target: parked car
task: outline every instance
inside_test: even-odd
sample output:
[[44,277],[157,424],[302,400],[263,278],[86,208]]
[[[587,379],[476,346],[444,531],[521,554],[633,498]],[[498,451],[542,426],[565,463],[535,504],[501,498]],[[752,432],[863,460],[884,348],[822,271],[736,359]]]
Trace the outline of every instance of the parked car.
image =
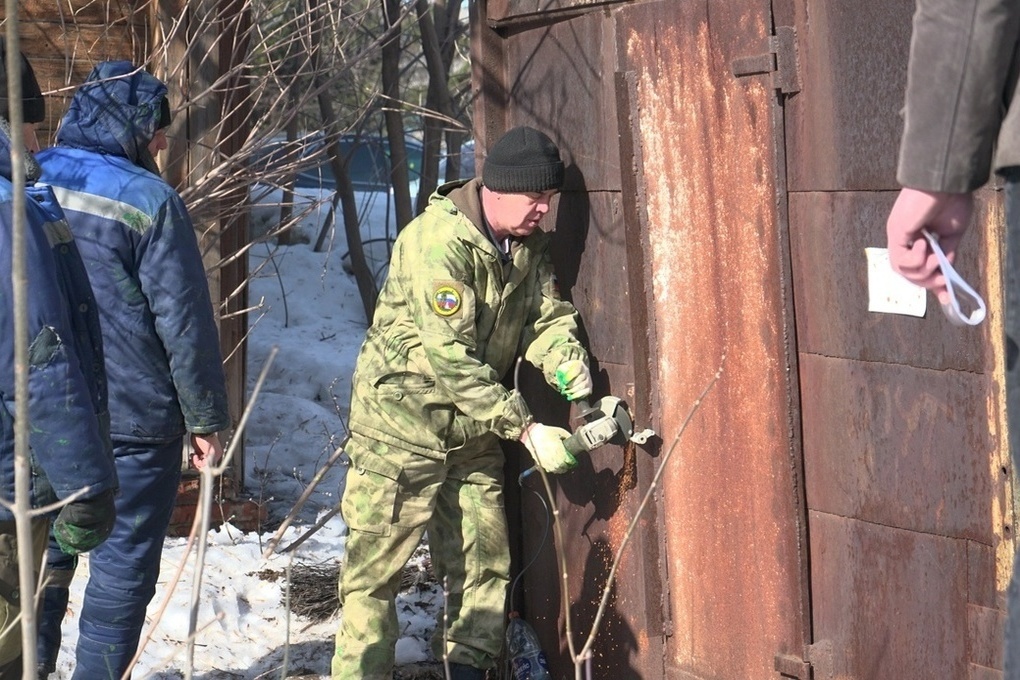
[[[468,140],[461,146],[460,155],[460,167],[459,178],[464,179],[474,177],[476,172],[475,159],[475,145],[474,140]],[[449,157],[453,154],[448,154],[443,156],[440,160],[438,175],[440,183],[445,182],[446,172],[446,168]]]
[[[327,218],[332,214],[334,243],[342,243],[345,259],[347,255],[342,209],[338,201],[332,213],[331,208],[336,198],[336,181],[321,133],[311,133],[289,143],[283,138],[275,138],[253,156],[249,169],[259,179],[249,189],[253,237],[261,237],[278,227],[284,185],[289,179],[282,166],[296,165],[299,169],[293,182],[293,214],[301,216],[300,223],[291,228],[298,230],[298,240],[315,241]],[[340,141],[340,152],[347,160],[347,170],[355,191],[361,235],[367,259],[380,284],[385,275],[392,243],[396,235],[395,205],[390,178],[389,140],[379,135],[358,136],[344,135]],[[418,191],[423,149],[418,141],[408,138],[405,142],[408,158],[409,187],[413,205]]]
[[[314,241],[331,213],[334,243],[346,244],[341,208],[338,203],[334,212],[329,212],[336,197],[336,181],[321,133],[311,133],[288,143],[285,138],[276,137],[254,154],[249,167],[253,174],[264,179],[253,184],[249,192],[253,237],[261,237],[278,227],[283,192],[281,187],[289,178],[283,167],[292,165],[299,168],[293,179],[293,215],[301,215],[300,224],[294,226],[298,240]],[[390,178],[390,159],[388,139],[378,135],[343,135],[340,140],[340,150],[347,163],[348,174],[354,187],[362,241],[367,259],[380,287],[385,276],[396,231],[395,205]],[[406,138],[406,145],[410,194],[413,207],[418,193],[423,156],[423,144],[412,138]],[[462,144],[460,178],[475,176],[474,140]],[[444,181],[448,156],[440,158],[439,174],[440,182]],[[349,266],[349,255],[345,244],[343,250],[345,266]]]

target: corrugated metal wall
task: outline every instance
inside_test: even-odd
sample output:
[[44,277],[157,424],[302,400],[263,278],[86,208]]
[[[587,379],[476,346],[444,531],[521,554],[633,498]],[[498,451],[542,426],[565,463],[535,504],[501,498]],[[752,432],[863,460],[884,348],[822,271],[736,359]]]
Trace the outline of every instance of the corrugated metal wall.
[[[557,259],[563,286],[582,312],[600,374],[596,392],[624,397],[664,440],[650,450],[599,449],[579,471],[555,480],[570,581],[564,595],[548,540],[516,603],[538,627],[559,677],[572,677],[563,604],[569,602],[576,650],[582,643],[613,553],[693,404],[725,355],[723,375],[701,405],[669,459],[655,507],[641,518],[595,649],[595,678],[873,678],[996,677],[1001,666],[1002,598],[1012,552],[1010,475],[1001,425],[1000,318],[970,332],[951,328],[933,303],[924,319],[868,313],[865,247],[884,247],[884,221],[896,193],[895,169],[912,1],[748,0],[639,0],[615,2],[488,0],[475,13],[476,135],[482,148],[512,125],[527,123],[548,131],[574,168],[555,217]],[[1001,216],[996,192],[985,191],[977,232],[959,266],[981,286],[994,310],[1001,288],[996,235]],[[527,490],[522,494],[520,559],[528,560],[540,542],[547,513]],[[564,408],[533,379],[533,400],[565,423]]]

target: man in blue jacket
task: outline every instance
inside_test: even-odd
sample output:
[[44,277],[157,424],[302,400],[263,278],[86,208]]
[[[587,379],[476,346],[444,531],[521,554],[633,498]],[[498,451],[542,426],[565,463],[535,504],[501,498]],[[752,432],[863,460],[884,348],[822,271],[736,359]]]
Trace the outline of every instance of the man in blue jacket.
[[[73,498],[58,513],[53,530],[59,549],[71,555],[88,550],[104,539],[112,527],[116,476],[105,425],[106,391],[98,317],[85,271],[60,207],[49,188],[35,183],[41,171],[30,152],[39,150],[35,126],[44,119],[44,100],[29,63],[21,56],[23,136],[27,147],[22,153],[26,178],[25,199],[24,261],[26,273],[30,453],[33,472],[32,503],[33,507],[57,498]],[[0,38],[0,495],[9,502],[14,498],[15,398],[15,332],[12,271],[14,209],[13,166],[10,120],[13,102],[8,97],[5,41]],[[12,512],[0,505],[0,632],[0,677],[22,677],[20,626],[16,622],[20,612],[18,545]],[[34,565],[40,564],[50,523],[45,516],[32,519]]]
[[[155,592],[163,543],[177,494],[184,434],[190,433],[193,464],[199,468],[216,463],[222,454],[218,433],[230,425],[218,335],[205,273],[193,225],[179,195],[158,174],[153,155],[166,147],[165,127],[171,122],[165,84],[127,61],[99,63],[76,93],[58,131],[57,146],[39,154],[43,181],[51,185],[66,213],[85,260],[100,309],[109,380],[111,432],[120,487],[115,528],[108,542],[90,554],[90,574],[81,611],[74,679],[120,678],[136,652],[147,606]],[[59,649],[60,627],[75,561],[51,544],[48,563],[54,578],[47,590],[40,622],[40,671],[52,673]]]
[[[1002,313],[1005,346],[1003,371],[1006,397],[1007,440],[1015,473],[1020,467],[1020,303],[1020,99],[1017,95],[1020,70],[1020,4],[1013,0],[918,0],[914,17],[897,177],[902,187],[887,220],[887,243],[891,267],[910,281],[929,289],[944,306],[951,300],[936,254],[922,231],[932,232],[950,262],[954,261],[971,222],[973,192],[986,184],[994,171],[1004,182],[1005,229],[991,231],[989,238],[1004,238]],[[1003,679],[1020,680],[1020,556],[1014,556],[1012,577],[1006,592],[1006,619]]]

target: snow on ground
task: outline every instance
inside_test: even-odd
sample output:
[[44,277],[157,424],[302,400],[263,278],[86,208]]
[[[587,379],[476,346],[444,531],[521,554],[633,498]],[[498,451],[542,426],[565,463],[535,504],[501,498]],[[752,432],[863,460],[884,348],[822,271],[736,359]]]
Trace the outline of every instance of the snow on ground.
[[[198,597],[196,634],[190,654],[187,641],[196,584],[196,549],[183,538],[167,539],[159,586],[142,635],[150,634],[133,678],[183,678],[191,656],[194,679],[205,680],[249,680],[286,677],[327,678],[339,613],[319,622],[288,612],[285,601],[286,570],[334,570],[343,554],[345,527],[337,515],[293,552],[263,559],[262,554],[276,527],[344,437],[353,363],[367,327],[356,285],[341,266],[341,250],[316,254],[308,243],[279,247],[272,243],[255,245],[250,256],[250,269],[256,273],[249,292],[250,304],[262,306],[250,315],[251,332],[248,346],[249,386],[253,387],[272,347],[279,349],[251,415],[246,435],[246,492],[268,504],[270,530],[245,534],[229,525],[208,534]],[[397,663],[410,676],[421,662],[432,663],[427,645],[443,595],[436,586],[409,587],[397,604],[403,636],[397,646]],[[301,535],[336,504],[346,469],[339,463],[326,475],[280,543],[284,547]],[[77,622],[88,561],[85,555],[79,567],[63,629],[63,643],[57,671],[51,678],[62,679],[71,677]],[[335,595],[335,584],[330,577],[323,579],[323,597]],[[181,582],[171,587],[178,572]]]

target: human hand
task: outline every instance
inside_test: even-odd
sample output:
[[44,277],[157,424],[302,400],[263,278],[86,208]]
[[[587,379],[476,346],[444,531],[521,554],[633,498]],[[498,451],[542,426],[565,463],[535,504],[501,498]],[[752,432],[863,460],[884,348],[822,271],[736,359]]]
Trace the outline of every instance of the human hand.
[[942,304],[949,302],[945,279],[941,272],[938,261],[928,241],[921,233],[926,229],[937,237],[939,244],[950,263],[954,263],[955,251],[969,224],[974,200],[970,193],[943,193],[903,188],[900,193],[887,219],[887,244],[890,262],[892,269],[914,283],[931,290]]
[[587,363],[581,360],[570,360],[560,365],[555,372],[558,389],[562,395],[570,401],[574,401],[588,397],[592,393],[593,385],[592,377]]
[[73,501],[63,506],[56,517],[53,527],[53,536],[63,553],[70,555],[77,555],[91,550],[103,542],[112,532],[116,515],[114,500],[114,490],[108,490],[92,497]]
[[190,438],[192,450],[191,461],[195,468],[201,470],[211,465],[213,466],[219,463],[223,455],[223,451],[221,442],[217,433],[210,434],[191,434]]
[[533,422],[525,430],[521,436],[520,441],[524,443],[538,466],[547,472],[556,474],[566,472],[577,465],[576,459],[565,447],[563,442],[572,435],[565,429]]

